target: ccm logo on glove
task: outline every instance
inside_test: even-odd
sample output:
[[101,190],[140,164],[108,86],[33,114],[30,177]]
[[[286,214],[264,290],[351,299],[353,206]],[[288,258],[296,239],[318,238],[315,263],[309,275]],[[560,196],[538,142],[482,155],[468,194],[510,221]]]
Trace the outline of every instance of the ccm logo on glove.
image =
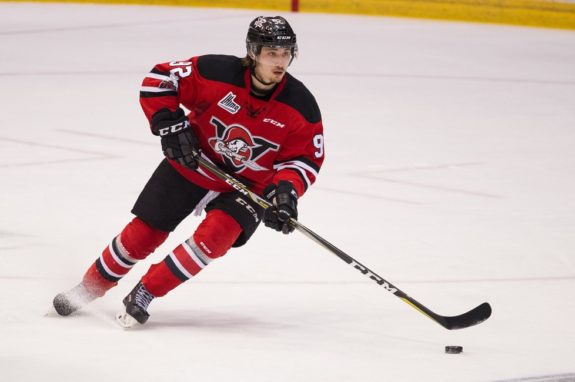
[[189,127],[190,126],[189,121],[185,120],[187,121],[180,122],[170,126],[158,129],[159,136],[164,136],[174,134],[183,130]]
[[152,133],[161,137],[162,151],[167,158],[176,161],[181,165],[195,170],[199,166],[195,158],[200,151],[198,141],[183,110],[180,108],[173,112],[164,108],[155,113],[152,118],[151,127]]

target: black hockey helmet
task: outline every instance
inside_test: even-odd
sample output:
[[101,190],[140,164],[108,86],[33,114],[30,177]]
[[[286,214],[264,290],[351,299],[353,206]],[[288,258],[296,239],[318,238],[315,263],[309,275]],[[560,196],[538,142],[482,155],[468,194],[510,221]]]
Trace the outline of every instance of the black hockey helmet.
[[280,16],[267,17],[263,16],[259,16],[250,23],[246,39],[246,47],[249,56],[253,58],[259,54],[263,46],[273,47],[290,48],[292,55],[292,60],[297,54],[297,42],[296,35],[286,19]]

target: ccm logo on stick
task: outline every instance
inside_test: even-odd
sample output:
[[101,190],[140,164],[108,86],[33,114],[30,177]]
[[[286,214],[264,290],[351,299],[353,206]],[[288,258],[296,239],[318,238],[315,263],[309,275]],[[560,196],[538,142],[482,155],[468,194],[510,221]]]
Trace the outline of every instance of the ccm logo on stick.
[[382,286],[388,291],[392,293],[394,293],[398,291],[397,289],[393,287],[383,279],[372,272],[364,266],[363,266],[352,259],[352,265],[363,274],[369,274],[369,278],[376,282],[378,284]]
[[243,194],[249,196],[249,194],[245,189],[241,187],[236,183],[230,180],[231,179],[225,179],[226,183],[233,187],[235,189],[239,191]]

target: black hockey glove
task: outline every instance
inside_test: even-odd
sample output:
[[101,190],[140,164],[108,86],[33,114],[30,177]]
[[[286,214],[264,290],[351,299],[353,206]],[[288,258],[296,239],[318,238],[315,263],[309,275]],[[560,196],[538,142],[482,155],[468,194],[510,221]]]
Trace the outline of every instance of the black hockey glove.
[[298,195],[290,181],[280,181],[277,186],[272,184],[266,187],[263,196],[273,205],[264,211],[264,223],[266,226],[282,232],[288,234],[294,231],[294,227],[289,222],[290,218],[297,220],[298,213],[297,208],[297,203]]
[[161,143],[164,154],[167,158],[177,161],[181,165],[194,169],[199,167],[195,157],[199,151],[199,146],[198,141],[183,110],[179,108],[174,112],[167,109],[162,109],[156,113],[152,118],[151,127],[153,134],[161,137]]

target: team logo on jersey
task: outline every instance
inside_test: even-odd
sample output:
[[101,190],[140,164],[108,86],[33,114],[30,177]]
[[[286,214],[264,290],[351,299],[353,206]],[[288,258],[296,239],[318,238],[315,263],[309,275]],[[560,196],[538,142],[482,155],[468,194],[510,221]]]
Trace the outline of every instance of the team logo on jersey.
[[216,137],[209,139],[209,144],[215,152],[221,155],[227,165],[235,169],[235,172],[240,172],[247,168],[256,171],[263,171],[268,169],[261,166],[256,163],[259,158],[269,151],[277,151],[280,146],[261,137],[254,136],[244,127],[238,124],[234,124],[227,126],[213,116],[210,122],[216,129]]
[[167,89],[177,91],[178,89],[178,78],[171,74],[169,78],[164,76],[161,77],[163,78],[167,78],[162,80],[158,86],[158,88],[163,89]]
[[240,105],[233,101],[236,97],[236,95],[230,91],[227,95],[218,102],[218,106],[231,113],[231,114],[235,114],[239,111],[240,107]]

